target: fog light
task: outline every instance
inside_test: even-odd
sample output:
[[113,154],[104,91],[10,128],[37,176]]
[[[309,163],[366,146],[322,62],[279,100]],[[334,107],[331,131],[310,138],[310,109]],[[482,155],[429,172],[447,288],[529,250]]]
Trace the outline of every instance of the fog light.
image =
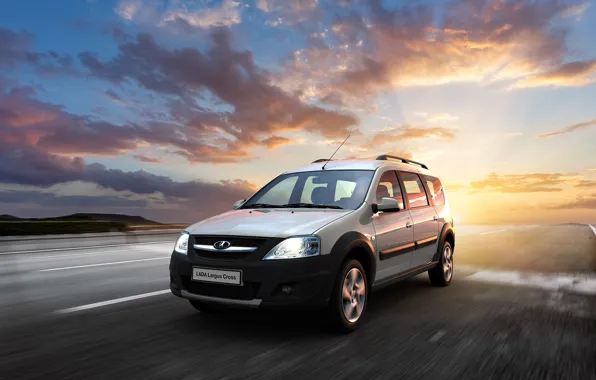
[[284,285],[281,290],[284,294],[289,295],[292,293],[292,287],[289,285]]

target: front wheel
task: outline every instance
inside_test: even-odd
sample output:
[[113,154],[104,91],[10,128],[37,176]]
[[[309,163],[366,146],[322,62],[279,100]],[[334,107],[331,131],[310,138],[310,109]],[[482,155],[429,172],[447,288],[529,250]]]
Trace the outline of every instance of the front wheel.
[[345,262],[340,271],[335,284],[329,307],[329,312],[332,324],[337,329],[342,332],[352,332],[360,327],[360,322],[367,306],[368,298],[368,283],[365,271],[360,262],[354,259]]
[[428,271],[430,281],[432,285],[437,286],[444,287],[449,285],[451,281],[453,274],[453,250],[451,244],[446,240],[443,245],[440,257],[439,262],[436,267]]

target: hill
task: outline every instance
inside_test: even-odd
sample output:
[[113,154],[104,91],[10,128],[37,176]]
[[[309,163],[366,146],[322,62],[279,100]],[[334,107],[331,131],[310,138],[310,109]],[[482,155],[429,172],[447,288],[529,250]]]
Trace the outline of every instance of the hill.
[[4,215],[0,216],[0,236],[46,235],[47,234],[70,234],[89,233],[112,232],[122,232],[157,229],[180,229],[185,227],[184,225],[170,224],[164,224],[150,220],[140,216],[117,214],[87,213],[78,213],[59,217],[41,218],[20,218],[10,215]]
[[17,217],[12,215],[6,214],[1,214],[0,216],[0,220],[18,220],[21,219]]

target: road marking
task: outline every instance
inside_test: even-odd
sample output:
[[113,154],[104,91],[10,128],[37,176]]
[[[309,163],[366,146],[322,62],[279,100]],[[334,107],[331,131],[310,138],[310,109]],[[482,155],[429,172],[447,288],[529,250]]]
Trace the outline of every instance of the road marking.
[[444,330],[440,330],[432,336],[429,340],[431,342],[436,342],[444,336],[445,336],[447,332]]
[[539,288],[547,290],[560,291],[560,290],[589,295],[596,295],[596,275],[585,273],[538,273],[481,269],[475,273],[466,277],[467,280],[504,284],[518,286],[523,286]]
[[159,241],[157,242],[135,243],[127,243],[107,245],[91,246],[86,247],[66,248],[60,248],[50,249],[36,250],[20,251],[4,252],[0,252],[0,255],[18,254],[31,253],[38,253],[58,251],[82,250],[89,249],[103,248],[124,246],[133,245],[140,245],[163,244],[170,244],[170,241]]
[[590,225],[588,225],[592,230],[596,236],[596,228],[594,226]]
[[126,253],[135,252],[142,253],[145,251],[141,250],[118,250],[116,251],[102,251],[98,252],[82,253],[78,253],[59,255],[47,255],[31,257],[31,259],[43,259],[47,258],[68,257],[82,256],[91,255],[95,255],[100,256],[104,254],[109,254],[121,252],[128,252]]
[[482,233],[479,235],[485,235],[497,233],[503,232],[507,231],[507,229],[503,229],[501,230],[491,231]]
[[106,301],[89,304],[71,308],[56,311],[55,314],[64,314],[69,313],[91,309],[114,304],[126,302],[149,297],[171,293],[169,289],[167,290],[163,290],[147,293],[126,297],[114,299]]
[[114,262],[103,263],[83,265],[66,267],[37,270],[37,272],[47,272],[65,270],[84,268],[92,267],[105,266],[121,264],[137,262],[141,262],[148,261],[168,259],[171,257],[166,257],[150,258],[144,259],[130,260]]

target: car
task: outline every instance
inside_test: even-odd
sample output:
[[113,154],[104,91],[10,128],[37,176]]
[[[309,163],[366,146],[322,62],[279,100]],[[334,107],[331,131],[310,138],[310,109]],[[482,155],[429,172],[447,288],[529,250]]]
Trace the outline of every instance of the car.
[[400,157],[385,154],[371,159],[319,160],[279,175],[247,199],[236,202],[231,210],[189,226],[176,240],[169,267],[171,292],[176,296],[189,300],[193,307],[204,313],[227,310],[231,307],[323,309],[335,327],[344,332],[352,332],[360,327],[372,291],[427,271],[432,286],[445,287],[452,281],[454,267],[455,231],[454,222],[446,191],[439,177],[433,174],[425,164]]

